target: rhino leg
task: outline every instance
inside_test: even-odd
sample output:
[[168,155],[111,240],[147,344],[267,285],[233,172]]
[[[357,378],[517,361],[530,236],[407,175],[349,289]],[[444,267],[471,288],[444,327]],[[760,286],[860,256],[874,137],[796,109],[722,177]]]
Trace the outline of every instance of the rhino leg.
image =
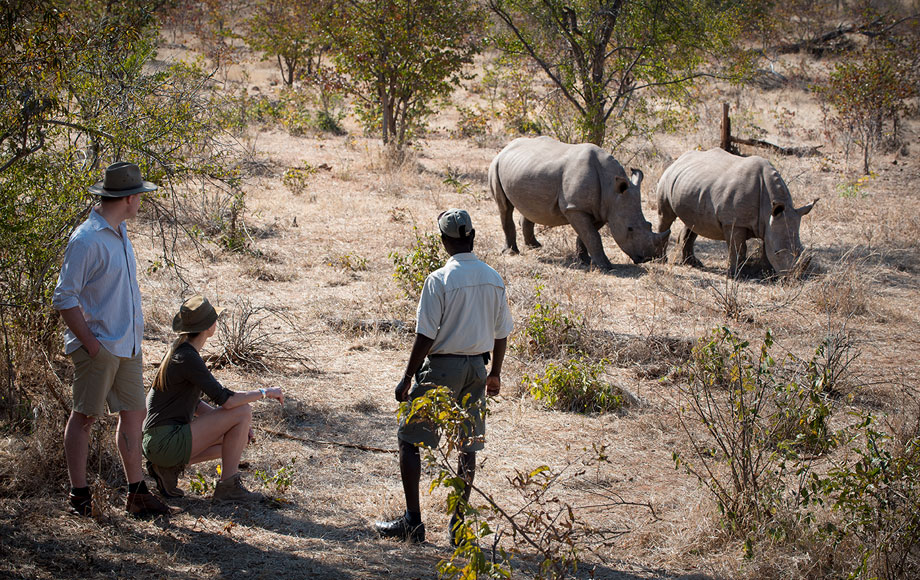
[[729,274],[733,277],[737,275],[742,265],[746,262],[747,252],[747,247],[746,242],[749,236],[744,228],[727,227],[724,229],[729,251]]
[[667,199],[663,196],[659,196],[658,210],[658,224],[656,228],[656,232],[660,233],[665,231],[671,227],[677,216]]
[[696,267],[702,267],[701,261],[695,256],[694,249],[694,245],[697,235],[686,224],[679,235],[677,241],[676,246],[680,256],[680,263],[690,265]]
[[513,218],[514,207],[505,195],[503,191],[499,189],[498,191],[493,191],[494,196],[499,209],[500,220],[505,236],[505,246],[501,253],[519,254],[519,250],[516,241],[516,230]]
[[525,245],[532,248],[537,248],[542,247],[542,244],[537,241],[534,234],[534,223],[525,217],[522,216],[521,221],[521,227]]
[[612,265],[604,252],[601,237],[598,231],[599,227],[589,215],[582,212],[570,211],[565,214],[569,222],[575,230],[578,236],[577,245],[584,246],[594,265],[605,271],[612,269]]
[[591,261],[589,253],[581,237],[576,237],[576,243],[577,257],[580,262],[585,265],[590,265]]

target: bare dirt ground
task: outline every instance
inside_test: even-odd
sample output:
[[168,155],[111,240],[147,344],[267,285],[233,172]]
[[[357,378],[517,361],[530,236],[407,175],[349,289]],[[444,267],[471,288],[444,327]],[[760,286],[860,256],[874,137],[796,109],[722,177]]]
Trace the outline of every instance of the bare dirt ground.
[[[249,137],[267,173],[245,186],[253,254],[228,253],[211,244],[204,253],[185,252],[185,286],[169,269],[147,270],[159,257],[153,224],[143,215],[129,226],[137,253],[147,326],[144,349],[148,379],[170,340],[169,322],[183,295],[197,291],[238,313],[241,299],[285,313],[265,321],[309,357],[309,364],[263,371],[222,368],[215,375],[230,388],[278,384],[287,394],[285,405],[256,403],[257,442],[246,453],[250,486],[279,498],[275,504],[250,507],[214,507],[190,487],[197,472],[213,481],[215,465],[194,466],[181,482],[189,497],[172,502],[183,511],[167,519],[131,520],[122,512],[123,491],[96,486],[106,501],[97,518],[77,518],[64,511],[64,477],[57,496],[0,501],[0,576],[11,578],[433,578],[437,561],[449,557],[443,489],[422,494],[429,541],[417,547],[375,538],[373,520],[399,515],[404,507],[397,467],[393,386],[402,373],[412,340],[411,331],[360,329],[353,321],[402,320],[412,328],[415,305],[396,287],[391,251],[406,253],[417,231],[434,232],[434,217],[449,206],[469,209],[477,230],[476,253],[504,276],[517,328],[513,344],[535,305],[537,287],[564,310],[583,316],[590,330],[619,343],[688,345],[723,323],[757,343],[769,327],[776,336],[776,353],[809,357],[828,333],[848,331],[858,346],[852,402],[840,406],[836,421],[846,421],[847,404],[897,415],[904,388],[918,384],[920,235],[919,151],[911,121],[905,150],[875,156],[875,173],[859,196],[843,197],[837,187],[858,177],[844,161],[842,137],[829,132],[812,97],[798,88],[768,92],[709,88],[696,128],[625,148],[619,158],[645,172],[643,195],[646,217],[655,223],[654,187],[664,168],[684,150],[717,146],[721,101],[732,102],[737,134],[759,125],[771,142],[821,144],[826,155],[814,158],[769,157],[786,179],[798,206],[820,196],[816,209],[803,220],[802,241],[814,254],[814,271],[800,283],[725,278],[727,254],[723,243],[700,239],[696,248],[704,269],[663,263],[632,265],[606,232],[603,243],[615,269],[607,274],[582,268],[574,259],[574,233],[568,228],[536,231],[544,246],[515,257],[500,254],[503,238],[486,179],[488,163],[510,137],[497,136],[488,148],[450,136],[454,119],[448,111],[433,121],[431,133],[417,143],[407,164],[390,168],[376,140],[362,137],[355,126],[348,136],[292,137],[281,131],[254,131]],[[492,402],[486,451],[480,453],[477,483],[499,501],[518,502],[507,480],[520,470],[576,464],[593,445],[606,445],[610,461],[555,491],[565,501],[587,506],[587,489],[601,490],[654,508],[581,509],[578,516],[595,526],[629,531],[595,553],[584,553],[577,578],[640,579],[798,576],[803,555],[776,551],[745,561],[741,540],[725,540],[712,500],[694,478],[675,468],[671,452],[687,450],[676,419],[675,384],[662,377],[687,354],[684,347],[647,356],[625,348],[608,369],[611,380],[639,396],[644,403],[621,414],[594,416],[546,411],[530,397],[520,378],[543,371],[539,362],[511,351],[504,373],[502,394]],[[305,163],[329,166],[313,175],[306,191],[296,196],[280,182],[285,169]],[[270,64],[253,64],[249,82],[269,92]],[[291,481],[283,492],[255,476],[257,470],[277,475],[283,468]],[[516,578],[532,575],[535,555],[524,550],[516,560]],[[739,314],[726,316],[725,295],[740,303]],[[449,170],[467,185],[463,191],[444,182]],[[366,269],[343,267],[345,259],[366,261]],[[6,441],[1,454],[15,453],[15,442]],[[283,320],[296,320],[294,333]]]

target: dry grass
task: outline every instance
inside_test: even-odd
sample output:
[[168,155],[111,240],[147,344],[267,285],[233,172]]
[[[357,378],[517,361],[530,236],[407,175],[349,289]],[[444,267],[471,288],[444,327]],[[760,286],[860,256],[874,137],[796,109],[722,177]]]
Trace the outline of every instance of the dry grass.
[[[656,517],[638,509],[584,510],[577,514],[593,526],[632,530],[586,558],[578,576],[636,580],[643,578],[772,578],[805,576],[828,555],[777,548],[744,561],[742,544],[720,531],[712,503],[693,479],[674,468],[670,452],[687,448],[675,419],[673,367],[685,361],[695,340],[722,323],[755,340],[771,327],[782,350],[807,358],[826,336],[846,327],[862,351],[850,370],[864,379],[854,403],[897,417],[906,386],[920,384],[917,283],[920,230],[920,161],[901,157],[896,166],[881,155],[866,198],[841,198],[835,185],[850,178],[839,149],[828,143],[824,159],[772,158],[799,204],[821,197],[816,209],[803,220],[802,240],[815,257],[802,282],[779,283],[755,278],[726,279],[726,245],[700,238],[696,246],[705,269],[663,264],[632,265],[605,231],[604,244],[615,270],[607,275],[577,265],[571,229],[536,229],[544,248],[513,257],[500,254],[503,238],[494,204],[488,198],[485,170],[504,142],[481,146],[450,136],[450,123],[436,118],[432,132],[398,164],[352,125],[348,136],[291,137],[275,131],[255,135],[258,157],[267,167],[329,166],[311,176],[302,195],[292,195],[281,182],[282,171],[264,172],[245,186],[251,252],[243,256],[211,245],[200,253],[184,247],[182,281],[169,269],[150,270],[160,251],[153,223],[141,219],[129,225],[136,247],[148,329],[144,346],[148,381],[171,336],[169,321],[183,294],[200,292],[242,316],[246,304],[280,309],[285,318],[265,317],[259,335],[281,336],[285,347],[308,360],[309,373],[290,361],[248,367],[228,365],[215,373],[231,389],[269,383],[285,389],[286,404],[256,403],[256,425],[264,430],[246,454],[252,486],[271,493],[252,473],[276,474],[288,465],[292,483],[273,506],[216,508],[196,494],[175,503],[183,512],[163,521],[133,521],[120,512],[124,481],[116,466],[91,463],[92,479],[104,508],[97,518],[77,519],[63,511],[66,480],[60,443],[63,408],[39,409],[41,434],[0,439],[0,575],[15,578],[112,577],[203,577],[432,578],[437,560],[448,556],[443,490],[421,496],[430,542],[415,548],[373,537],[372,521],[402,512],[403,502],[397,467],[393,383],[401,375],[411,344],[415,304],[403,297],[392,276],[391,251],[405,252],[418,231],[432,231],[437,213],[453,205],[469,209],[477,230],[476,253],[503,274],[518,333],[534,308],[536,283],[566,310],[584,318],[583,350],[612,361],[608,376],[644,402],[621,416],[586,416],[542,410],[519,384],[521,376],[541,371],[547,359],[513,351],[505,364],[503,395],[494,400],[477,482],[499,501],[512,500],[506,477],[545,464],[561,468],[595,443],[607,445],[611,460],[589,475],[626,500],[652,503]],[[809,95],[794,89],[766,93],[726,91],[701,108],[700,123],[695,129],[628,147],[617,155],[645,171],[643,198],[647,218],[656,221],[652,196],[657,178],[672,159],[688,149],[716,144],[721,98],[731,99],[739,133],[758,125],[780,141],[820,142],[821,118]],[[53,372],[33,380],[67,394],[67,361],[52,361]],[[270,92],[271,63],[250,64],[251,80]],[[96,427],[97,445],[111,445],[111,421]],[[264,362],[272,347],[258,339],[248,345]],[[578,489],[559,489],[568,502],[579,498]],[[533,555],[524,552],[517,561],[526,571]],[[214,478],[214,464],[199,467],[204,477]],[[222,348],[215,340],[208,352],[220,356]],[[912,138],[915,120],[905,128]]]

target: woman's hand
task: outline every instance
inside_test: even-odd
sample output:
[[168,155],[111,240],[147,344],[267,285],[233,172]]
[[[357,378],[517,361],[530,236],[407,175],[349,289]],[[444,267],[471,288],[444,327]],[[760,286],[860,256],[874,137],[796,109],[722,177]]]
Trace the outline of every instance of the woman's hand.
[[266,398],[270,398],[278,401],[283,405],[284,397],[281,387],[272,387],[270,388],[266,388],[264,392]]

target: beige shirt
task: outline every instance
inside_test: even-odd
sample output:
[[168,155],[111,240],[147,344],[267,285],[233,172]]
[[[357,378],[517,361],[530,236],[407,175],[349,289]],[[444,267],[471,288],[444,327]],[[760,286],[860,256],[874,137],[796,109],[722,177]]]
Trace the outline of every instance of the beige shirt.
[[451,257],[443,267],[430,274],[425,281],[417,311],[416,332],[434,340],[430,354],[450,354],[471,355],[492,351],[496,339],[508,338],[514,324],[507,302],[504,284],[498,273],[471,253],[460,253]]

